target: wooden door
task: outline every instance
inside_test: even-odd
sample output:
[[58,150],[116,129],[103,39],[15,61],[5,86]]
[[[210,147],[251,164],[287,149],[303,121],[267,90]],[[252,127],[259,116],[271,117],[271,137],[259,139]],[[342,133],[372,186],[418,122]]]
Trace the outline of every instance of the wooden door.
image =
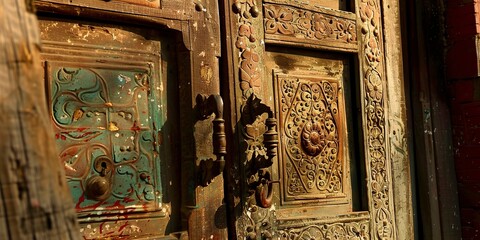
[[[225,59],[222,89],[230,112],[231,133],[236,135],[236,142],[228,151],[238,153],[227,157],[229,209],[233,214],[230,223],[231,239],[394,239],[412,234],[398,233],[397,224],[404,227],[404,212],[411,217],[408,206],[400,212],[395,212],[395,207],[400,202],[401,195],[409,196],[408,189],[402,193],[400,184],[394,185],[394,176],[408,175],[408,170],[392,171],[407,161],[404,126],[405,120],[400,104],[404,101],[401,79],[387,79],[387,64],[401,64],[401,58],[389,59],[385,56],[384,26],[389,26],[397,20],[391,18],[392,23],[385,23],[384,9],[395,8],[396,1],[359,0],[355,1],[333,0],[288,1],[280,0],[223,0],[226,40],[223,55]],[[388,99],[401,100],[397,103],[389,103]],[[412,230],[408,226],[401,231],[407,232]]]
[[[218,9],[215,1],[194,4],[184,1],[116,1],[61,0],[57,1],[37,1],[36,5],[39,9],[40,31],[43,43],[43,66],[51,120],[61,161],[64,166],[73,201],[81,226],[81,235],[86,239],[109,238],[226,239],[226,215],[223,203],[223,182],[220,164],[224,139],[220,127],[213,131],[212,120],[217,128],[221,122],[222,103],[218,95],[219,89],[218,68],[219,42]],[[212,140],[212,132],[219,136]]]

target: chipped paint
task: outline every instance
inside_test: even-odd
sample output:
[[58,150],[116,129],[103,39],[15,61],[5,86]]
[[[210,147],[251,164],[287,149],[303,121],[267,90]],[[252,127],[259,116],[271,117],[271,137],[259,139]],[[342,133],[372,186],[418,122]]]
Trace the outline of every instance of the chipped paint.
[[203,66],[202,65],[200,72],[201,70],[201,78],[204,83],[208,85],[212,82],[213,76],[213,71],[211,67],[207,65]]

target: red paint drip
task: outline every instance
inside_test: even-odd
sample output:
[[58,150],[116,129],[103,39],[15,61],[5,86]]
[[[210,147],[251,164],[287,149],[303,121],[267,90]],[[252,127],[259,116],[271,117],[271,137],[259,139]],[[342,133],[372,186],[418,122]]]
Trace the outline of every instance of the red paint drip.
[[125,206],[120,203],[120,200],[117,200],[113,205],[106,207],[109,209],[125,209]]
[[85,195],[83,192],[79,199],[75,207],[75,208],[77,211],[77,212],[81,210],[93,210],[100,206],[104,202],[99,202],[95,204],[88,206],[83,207],[79,206],[85,201]]
[[106,222],[102,222],[99,226],[99,231],[101,235],[103,231],[103,226],[105,223]]
[[128,222],[129,221],[125,222],[125,224],[119,227],[118,233],[119,231],[121,235],[122,234],[124,229],[124,228],[128,226]]
[[137,121],[134,121],[134,123],[132,127],[131,128],[132,131],[136,131],[137,132],[141,130],[139,126],[137,125]]
[[82,194],[79,199],[75,207],[77,209],[81,209],[80,205],[85,201],[85,197],[84,194]]

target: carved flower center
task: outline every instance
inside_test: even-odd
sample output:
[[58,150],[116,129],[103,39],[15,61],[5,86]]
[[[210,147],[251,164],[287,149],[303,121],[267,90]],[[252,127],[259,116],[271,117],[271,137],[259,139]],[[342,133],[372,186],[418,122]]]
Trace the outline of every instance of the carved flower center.
[[313,145],[319,145],[321,140],[321,136],[317,131],[313,131],[310,135],[310,140]]
[[325,136],[325,135],[322,134],[322,128],[321,123],[317,122],[313,123],[307,123],[303,129],[302,132],[301,142],[303,149],[305,153],[311,156],[317,156],[322,150],[325,144],[324,140]]

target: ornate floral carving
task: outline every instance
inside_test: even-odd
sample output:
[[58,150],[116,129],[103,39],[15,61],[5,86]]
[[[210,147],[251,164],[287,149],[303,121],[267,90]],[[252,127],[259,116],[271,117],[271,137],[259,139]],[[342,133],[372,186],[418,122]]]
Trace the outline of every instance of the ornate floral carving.
[[272,5],[265,5],[264,9],[266,14],[265,17],[265,29],[266,33],[277,33],[288,35],[294,34],[294,27],[292,24],[294,17],[293,12],[289,8]]
[[233,6],[233,10],[237,14],[238,24],[237,39],[236,37],[235,45],[239,50],[240,62],[239,60],[240,72],[240,87],[244,94],[245,100],[254,90],[254,88],[260,87],[260,74],[259,65],[260,57],[257,51],[256,47],[258,44],[255,34],[255,30],[253,26],[253,19],[259,17],[260,11],[256,4],[255,0],[236,0]]
[[323,224],[318,224],[295,228],[291,228],[279,231],[280,239],[285,240],[299,240],[322,239],[343,240],[347,239],[354,240],[364,240],[369,239],[369,222],[366,220],[356,222],[339,223]]
[[350,44],[355,47],[357,43],[356,24],[354,20],[337,17],[326,14],[297,8],[288,6],[279,5],[265,4],[264,6],[265,18],[264,23],[265,33],[267,34],[286,36],[290,36],[296,39],[305,39],[317,41],[327,40]]
[[239,231],[236,232],[239,234],[236,239],[245,239],[249,240],[260,239],[271,239],[275,232],[272,225],[275,221],[275,212],[274,208],[261,208],[254,205],[245,207],[242,215],[237,221],[236,226]]
[[344,118],[344,114],[340,114],[339,106],[343,100],[339,92],[340,85],[336,79],[303,79],[290,75],[276,74],[280,104],[280,117],[279,121],[283,123],[281,134],[284,144],[282,148],[285,168],[284,186],[287,200],[299,199],[324,198],[328,195],[334,197],[345,196],[343,192],[344,173],[343,172],[346,162],[343,157],[339,155],[342,151],[343,145],[339,125]]
[[386,81],[384,76],[383,41],[381,33],[381,14],[379,0],[362,0],[359,4],[359,13],[361,21],[362,45],[363,58],[361,57],[363,69],[363,83],[365,95],[365,115],[364,119],[366,128],[366,145],[367,165],[370,170],[368,173],[371,190],[371,194],[370,209],[374,227],[372,229],[374,238],[383,239],[388,239],[395,238],[393,203],[392,196],[392,186],[389,159],[386,150],[385,104],[384,85]]

